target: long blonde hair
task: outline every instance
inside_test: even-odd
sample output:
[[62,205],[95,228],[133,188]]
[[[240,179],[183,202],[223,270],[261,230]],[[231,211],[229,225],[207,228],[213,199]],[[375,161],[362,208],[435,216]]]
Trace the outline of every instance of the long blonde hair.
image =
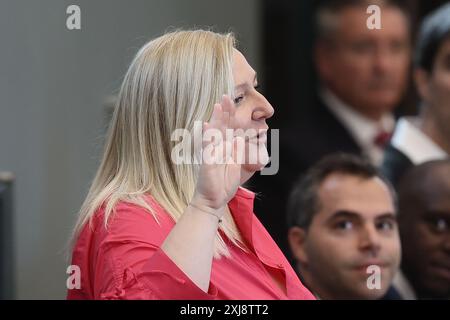
[[[72,238],[73,244],[86,223],[91,223],[96,210],[105,203],[105,228],[118,201],[124,201],[138,205],[146,209],[158,221],[153,209],[144,196],[149,193],[167,212],[176,223],[193,197],[197,178],[198,164],[176,164],[171,161],[171,152],[175,142],[171,141],[171,133],[176,129],[182,128],[192,131],[196,120],[207,121],[211,116],[214,103],[218,102],[223,94],[233,95],[232,57],[235,39],[232,33],[220,34],[203,30],[194,31],[177,31],[168,33],[149,42],[140,49],[133,60],[122,83],[109,129],[104,152],[100,165],[79,214]],[[232,217],[227,212],[219,229],[235,244],[245,250],[243,242]],[[223,238],[218,230],[216,238],[214,256],[217,258],[230,255]]]

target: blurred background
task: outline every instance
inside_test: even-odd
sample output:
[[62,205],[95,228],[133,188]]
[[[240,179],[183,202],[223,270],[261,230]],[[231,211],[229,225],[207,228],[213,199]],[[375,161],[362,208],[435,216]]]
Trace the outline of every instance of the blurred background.
[[[0,273],[1,298],[28,299],[65,299],[68,262],[65,256],[66,245],[78,211],[98,164],[113,97],[134,54],[148,40],[174,28],[212,27],[216,31],[234,31],[239,41],[239,46],[258,73],[263,92],[276,110],[276,115],[270,122],[272,128],[286,128],[289,118],[296,118],[309,103],[315,82],[311,53],[313,34],[312,20],[315,1],[311,0],[128,0],[67,1],[63,0],[0,0],[0,191]],[[404,2],[412,16],[414,30],[423,15],[445,1],[428,1],[411,0]],[[261,214],[260,218],[276,241],[281,243],[285,242],[280,226],[285,220],[278,214]],[[67,6],[77,4],[81,10],[81,30],[66,29]],[[396,112],[402,114],[415,113],[414,92],[410,93]]]

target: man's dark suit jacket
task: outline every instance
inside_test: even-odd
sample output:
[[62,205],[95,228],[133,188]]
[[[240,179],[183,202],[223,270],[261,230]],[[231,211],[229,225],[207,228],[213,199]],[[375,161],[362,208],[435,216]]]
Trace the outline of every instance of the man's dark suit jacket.
[[387,177],[395,188],[398,184],[400,179],[407,170],[413,166],[412,162],[406,155],[396,148],[390,143],[386,148],[384,154],[384,159],[381,168],[381,172]]
[[287,240],[287,204],[289,193],[301,174],[326,155],[337,152],[344,152],[361,155],[362,150],[348,131],[317,96],[309,110],[297,119],[292,119],[293,123],[289,127],[281,128],[279,133],[280,139],[279,171],[276,175],[268,176],[263,176],[258,173],[250,180],[248,187],[257,193],[255,204],[255,213],[260,219],[269,231],[274,239],[289,259],[290,255]]

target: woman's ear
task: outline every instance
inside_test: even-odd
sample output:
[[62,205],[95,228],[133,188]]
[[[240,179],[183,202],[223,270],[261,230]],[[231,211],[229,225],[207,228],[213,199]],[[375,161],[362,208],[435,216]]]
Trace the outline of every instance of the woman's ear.
[[430,74],[426,71],[423,69],[418,68],[414,72],[414,79],[416,86],[418,92],[421,98],[424,102],[428,103],[430,95],[430,90],[429,86]]
[[296,226],[289,228],[288,235],[288,240],[293,257],[302,265],[308,264],[308,259],[305,248],[306,237],[306,233],[305,229]]

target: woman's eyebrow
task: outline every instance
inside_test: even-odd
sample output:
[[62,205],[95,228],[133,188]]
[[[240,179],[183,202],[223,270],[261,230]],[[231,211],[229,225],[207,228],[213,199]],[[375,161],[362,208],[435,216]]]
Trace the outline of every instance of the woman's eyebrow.
[[[242,89],[246,87],[250,87],[249,83],[245,82],[235,86],[235,90],[238,91],[236,90]],[[253,84],[257,83],[257,74],[256,72],[254,73]]]

